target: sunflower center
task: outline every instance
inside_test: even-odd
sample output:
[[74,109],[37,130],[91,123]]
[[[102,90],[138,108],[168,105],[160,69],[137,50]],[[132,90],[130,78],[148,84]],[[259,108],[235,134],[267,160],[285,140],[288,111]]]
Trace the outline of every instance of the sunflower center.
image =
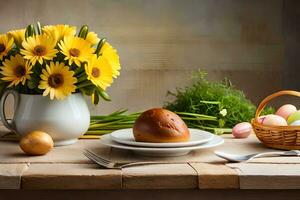
[[41,56],[45,55],[46,51],[46,48],[44,46],[38,45],[34,47],[34,54],[40,56]]
[[18,66],[14,68],[14,72],[15,76],[19,78],[24,76],[26,74],[26,70],[24,66],[18,65],[20,66]]
[[69,51],[70,55],[74,57],[78,57],[80,55],[80,51],[79,50],[75,48],[71,48]]
[[4,44],[0,44],[0,53],[4,52],[6,48]]
[[93,67],[92,69],[92,73],[91,73],[93,77],[95,77],[96,78],[100,76],[101,72],[99,69],[100,68]]
[[62,75],[57,73],[58,74],[53,74],[49,76],[48,81],[49,86],[51,86],[53,88],[57,88],[61,86],[64,82],[64,79]]

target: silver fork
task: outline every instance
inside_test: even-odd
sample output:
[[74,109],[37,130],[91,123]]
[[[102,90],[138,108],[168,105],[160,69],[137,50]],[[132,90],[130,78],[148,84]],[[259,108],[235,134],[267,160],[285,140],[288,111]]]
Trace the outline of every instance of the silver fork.
[[271,152],[258,153],[254,154],[242,155],[231,154],[223,152],[217,151],[214,152],[216,155],[231,162],[246,162],[252,160],[256,158],[266,157],[270,157],[289,156],[300,156],[300,151],[298,150],[289,150],[291,151]]
[[98,155],[90,150],[85,149],[83,152],[84,155],[92,161],[97,164],[105,168],[110,169],[121,169],[127,167],[142,165],[157,164],[174,164],[187,163],[185,162],[175,162],[155,161],[136,162],[114,162],[107,159],[103,157]]

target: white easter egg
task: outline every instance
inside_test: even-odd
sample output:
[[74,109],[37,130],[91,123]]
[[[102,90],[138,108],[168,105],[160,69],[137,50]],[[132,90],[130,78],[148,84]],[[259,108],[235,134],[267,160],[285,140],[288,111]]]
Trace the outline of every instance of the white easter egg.
[[282,117],[277,115],[271,114],[267,115],[266,115],[264,120],[263,121],[263,125],[276,126],[287,126],[287,124],[286,120]]

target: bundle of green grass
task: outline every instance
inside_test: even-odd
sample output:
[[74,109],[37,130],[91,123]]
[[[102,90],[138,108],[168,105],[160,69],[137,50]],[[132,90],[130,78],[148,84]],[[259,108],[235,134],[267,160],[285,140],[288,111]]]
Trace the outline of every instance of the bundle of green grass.
[[[253,117],[255,113],[256,107],[251,101],[247,99],[245,95],[242,91],[235,88],[227,78],[221,82],[211,82],[206,79],[207,73],[200,71],[198,72],[193,79],[192,85],[184,88],[178,89],[174,92],[167,93],[175,98],[175,100],[166,103],[165,107],[170,110],[179,113],[183,112],[186,113],[190,113],[201,114],[215,117],[215,120],[185,120],[189,127],[201,128],[213,131],[217,134],[221,134],[225,132],[230,132],[232,127],[236,124],[240,122],[250,121]],[[273,108],[268,107],[264,113],[269,113],[273,112]]]

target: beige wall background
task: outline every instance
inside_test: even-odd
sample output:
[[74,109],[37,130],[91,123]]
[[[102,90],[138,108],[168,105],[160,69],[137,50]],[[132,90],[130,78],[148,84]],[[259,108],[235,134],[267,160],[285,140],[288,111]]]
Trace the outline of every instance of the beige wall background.
[[173,90],[177,87],[182,87],[188,84],[192,73],[200,68],[206,70],[209,74],[210,79],[218,80],[228,76],[237,88],[241,89],[256,103],[264,96],[282,88],[282,66],[284,53],[282,21],[283,0],[150,0],[29,0],[0,0],[0,33],[6,32],[11,29],[21,28],[38,20],[44,24],[53,24],[64,23],[76,25],[88,24],[92,30],[107,38],[110,43],[119,51],[122,66],[121,75],[108,90],[112,98],[112,102],[102,102],[96,107],[89,105],[93,114],[108,113],[121,108],[127,108],[131,111],[139,111],[152,107],[162,106],[166,99],[166,90]]

